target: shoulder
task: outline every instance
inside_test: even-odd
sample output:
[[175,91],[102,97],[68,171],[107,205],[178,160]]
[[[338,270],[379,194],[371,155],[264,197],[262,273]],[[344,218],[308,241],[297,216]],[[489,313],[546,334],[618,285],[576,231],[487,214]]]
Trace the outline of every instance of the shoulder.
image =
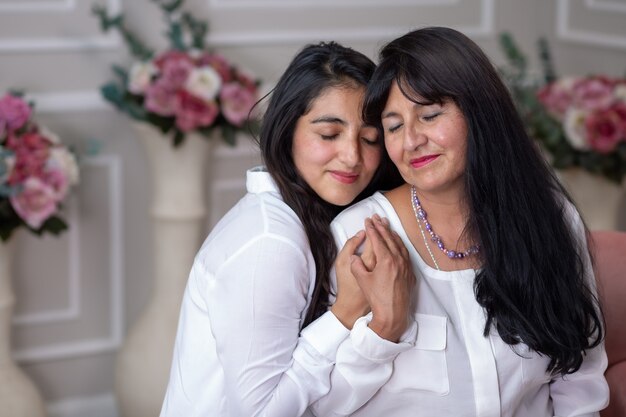
[[381,192],[376,192],[371,196],[347,208],[337,215],[331,224],[331,229],[336,236],[342,234],[348,237],[353,235],[364,228],[364,220],[372,215],[377,214],[384,217],[388,217],[393,209],[386,197]]
[[217,223],[204,242],[195,260],[201,263],[209,270],[216,269],[248,250],[263,247],[265,252],[274,248],[278,251],[290,251],[295,252],[304,257],[310,252],[308,240],[302,224],[296,214],[282,199],[278,192],[268,191],[257,193],[249,193],[245,196]]

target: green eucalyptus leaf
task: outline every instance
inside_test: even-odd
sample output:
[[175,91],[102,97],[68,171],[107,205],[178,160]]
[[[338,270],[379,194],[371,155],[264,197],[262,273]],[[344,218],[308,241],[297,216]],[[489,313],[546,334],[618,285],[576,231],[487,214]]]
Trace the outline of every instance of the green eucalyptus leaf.
[[68,229],[68,225],[61,218],[57,216],[51,216],[44,222],[40,229],[40,233],[46,231],[54,235],[58,235],[62,232]]
[[221,132],[222,138],[227,144],[231,146],[235,146],[236,144],[236,131],[232,126],[224,124],[221,128]]
[[106,84],[102,86],[100,90],[103,97],[108,101],[113,104],[120,109],[124,106],[124,97],[125,93],[124,89],[115,83],[111,82]]
[[180,146],[184,143],[185,139],[185,134],[181,131],[177,129],[176,129],[174,134],[173,141],[173,145],[175,148]]
[[114,73],[118,78],[120,82],[124,85],[128,85],[128,79],[129,75],[127,70],[119,65],[114,64],[113,66],[112,64],[112,69]]
[[168,37],[172,48],[178,50],[183,51],[187,49],[184,40],[184,36],[182,24],[178,22],[172,22],[170,25],[170,29],[168,33]]

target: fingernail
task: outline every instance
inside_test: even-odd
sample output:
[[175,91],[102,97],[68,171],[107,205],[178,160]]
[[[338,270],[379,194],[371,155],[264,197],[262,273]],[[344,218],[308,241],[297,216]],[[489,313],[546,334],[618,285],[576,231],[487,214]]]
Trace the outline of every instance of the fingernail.
[[389,222],[388,218],[384,217],[382,218],[382,222],[385,226],[389,226],[390,222]]

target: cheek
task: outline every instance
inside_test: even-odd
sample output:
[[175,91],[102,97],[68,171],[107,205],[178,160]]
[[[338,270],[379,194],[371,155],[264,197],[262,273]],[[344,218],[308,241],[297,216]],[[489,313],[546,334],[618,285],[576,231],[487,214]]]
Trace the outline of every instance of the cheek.
[[323,142],[303,138],[300,141],[294,142],[293,155],[294,162],[297,168],[301,171],[304,167],[308,167],[325,164],[331,157],[333,151]]
[[398,141],[389,139],[385,139],[385,148],[389,156],[393,163],[397,165],[401,162],[403,150],[402,149],[402,144]]
[[373,172],[377,169],[380,164],[383,150],[379,147],[373,147],[368,145],[364,145],[367,147],[363,150],[362,157],[365,167]]

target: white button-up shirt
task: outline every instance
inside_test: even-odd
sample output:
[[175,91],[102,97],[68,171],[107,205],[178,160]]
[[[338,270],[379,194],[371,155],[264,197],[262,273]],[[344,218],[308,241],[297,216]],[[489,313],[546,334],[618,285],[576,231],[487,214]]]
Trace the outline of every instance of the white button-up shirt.
[[259,168],[247,172],[247,195],[235,205],[213,229],[195,258],[189,277],[182,304],[169,383],[160,417],[226,417],[241,416],[296,417],[304,414],[309,404],[328,392],[330,385],[330,376],[338,345],[350,334],[330,311],[310,325],[300,334],[300,326],[311,298],[316,270],[306,234],[297,216],[283,201],[269,174]]
[[[564,377],[551,377],[546,371],[549,360],[521,345],[512,347],[504,343],[494,329],[487,338],[483,336],[486,314],[475,299],[473,288],[475,270],[445,271],[435,270],[426,264],[411,244],[392,205],[381,193],[377,194],[347,209],[333,221],[333,231],[339,246],[363,227],[364,219],[376,213],[390,220],[391,228],[400,235],[409,251],[414,271],[418,280],[415,291],[416,308],[414,314],[418,327],[416,344],[399,352],[387,350],[383,341],[370,336],[366,342],[352,335],[340,345],[331,379],[331,391],[312,407],[318,416],[421,417],[443,416],[503,417],[594,416],[608,404],[609,390],[603,374],[608,363],[603,345],[588,351],[580,370]],[[574,208],[568,204],[567,215],[586,248],[583,225]],[[584,259],[590,272],[589,259]],[[356,328],[365,324],[363,318]]]

